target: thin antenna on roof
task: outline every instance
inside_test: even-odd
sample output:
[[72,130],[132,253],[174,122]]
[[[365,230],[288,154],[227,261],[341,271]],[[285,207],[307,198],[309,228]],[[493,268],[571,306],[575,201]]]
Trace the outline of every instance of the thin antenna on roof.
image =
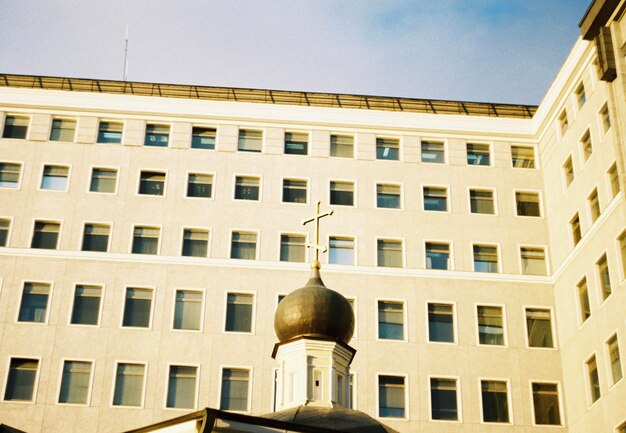
[[128,69],[128,61],[127,57],[128,49],[128,40],[129,28],[127,24],[126,28],[125,41],[124,66],[123,75],[123,81],[127,81]]

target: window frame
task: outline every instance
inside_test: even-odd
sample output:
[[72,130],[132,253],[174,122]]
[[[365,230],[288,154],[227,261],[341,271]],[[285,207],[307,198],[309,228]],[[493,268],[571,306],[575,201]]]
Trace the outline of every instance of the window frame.
[[[192,410],[193,411],[197,410],[198,405],[201,370],[201,363],[192,363],[184,362],[180,363],[174,362],[167,362],[165,372],[164,396],[162,409],[165,410],[188,411]],[[172,366],[177,367],[183,367],[196,368],[196,375],[194,387],[194,402],[193,407],[189,408],[175,407],[169,407],[168,405],[170,372]]]
[[[308,131],[299,130],[285,129],[283,133],[283,150],[282,154],[284,155],[307,156],[311,156],[312,141],[311,136],[312,131],[308,130]],[[287,134],[302,134],[306,135],[307,139],[306,144],[306,153],[295,153],[287,152]]]
[[248,370],[248,386],[247,405],[247,409],[244,411],[238,411],[230,409],[224,409],[229,412],[236,413],[242,413],[246,414],[251,412],[252,404],[253,373],[253,366],[249,365],[243,366],[241,365],[237,366],[229,364],[219,364],[220,372],[217,397],[216,408],[220,408],[221,406],[222,391],[224,374],[224,369],[235,370]]
[[[489,216],[487,217],[499,216],[499,209],[498,204],[497,191],[495,187],[491,187],[475,186],[467,185],[467,196],[468,214],[472,215]],[[490,214],[486,213],[478,213],[472,212],[471,208],[472,204],[472,200],[471,195],[472,191],[485,192],[492,192],[493,208],[494,212]]]
[[[374,300],[375,301],[376,321],[376,336],[375,341],[380,342],[384,342],[405,343],[409,341],[408,323],[407,321],[408,317],[407,313],[408,307],[408,303],[407,299],[386,297],[382,298],[377,296]],[[380,338],[380,334],[378,330],[378,326],[380,325],[379,308],[379,302],[387,302],[391,303],[402,304],[403,321],[402,323],[403,333],[403,337],[400,339],[392,339]]]
[[[54,287],[54,281],[50,280],[28,279],[21,279],[19,288],[21,288],[17,297],[17,306],[15,314],[13,323],[19,326],[28,325],[43,326],[47,325],[50,318],[52,298]],[[49,286],[48,299],[47,298],[46,311],[45,316],[43,321],[39,322],[27,321],[19,321],[20,312],[25,285],[26,283],[35,284],[44,284]]]
[[[172,123],[169,122],[151,121],[150,122],[146,121],[143,130],[143,138],[142,142],[141,147],[158,148],[172,148]],[[149,126],[166,127],[168,128],[167,138],[168,138],[166,146],[156,145],[147,145],[146,141],[148,134],[147,130]]]
[[[519,190],[521,189],[513,188],[513,201],[514,207],[513,212],[513,216],[520,218],[526,218],[545,219],[545,213],[543,199],[543,193],[541,190],[527,189]],[[536,216],[532,215],[520,215],[518,212],[518,206],[517,195],[518,193],[537,194],[539,211],[539,215]]]
[[[12,354],[7,357],[8,360],[7,365],[5,372],[3,392],[1,401],[13,404],[35,404],[37,400],[38,395],[38,388],[41,371],[42,357],[40,356],[35,356],[27,355],[23,356],[15,354]],[[14,359],[21,359],[37,361],[37,371],[35,375],[35,379],[33,385],[33,395],[31,400],[9,400],[5,399],[6,393],[8,389],[11,361]]]
[[[216,173],[214,172],[191,170],[187,170],[185,173],[185,180],[186,178],[185,187],[185,191],[182,199],[201,200],[215,200],[216,186],[217,185],[216,178]],[[188,195],[189,181],[189,175],[204,175],[212,177],[211,189],[211,193],[209,197],[205,197],[191,196]],[[196,149],[199,150],[209,150],[207,149]]]
[[[207,294],[205,288],[173,287],[172,297],[171,318],[169,330],[176,333],[204,333],[204,328],[206,311],[205,310],[206,306]],[[176,314],[176,297],[178,291],[198,292],[202,294],[200,321],[199,325],[199,329],[183,329],[175,328],[174,326]]]
[[[43,191],[60,193],[69,191],[70,181],[71,183],[72,164],[58,163],[51,163],[43,162],[41,166],[40,177],[39,175],[37,191]],[[67,169],[67,174],[65,188],[63,189],[55,189],[43,188],[43,183],[45,176],[44,174],[46,167],[54,167],[63,168]]]
[[[514,425],[515,423],[514,418],[511,389],[511,384],[509,378],[504,378],[479,376],[477,379],[478,381],[478,398],[480,418],[480,424],[485,425]],[[482,399],[482,381],[502,382],[506,383],[507,395],[507,407],[509,418],[508,422],[488,422],[484,421],[484,411]]]
[[[162,225],[158,224],[154,224],[132,223],[130,233],[130,241],[129,243],[128,254],[136,254],[142,256],[159,256],[161,253],[161,246],[163,233],[163,229]],[[147,228],[158,229],[159,233],[157,241],[157,249],[155,254],[133,253],[134,233],[137,228]]]
[[25,166],[24,161],[1,159],[0,164],[14,164],[20,166],[18,177],[15,187],[6,187],[0,186],[0,191],[5,190],[12,190],[17,191],[21,189],[22,182]]
[[[211,125],[207,124],[202,124],[192,123],[189,131],[190,135],[189,146],[188,148],[196,151],[219,151],[218,145],[219,146],[218,142],[220,133],[219,129],[219,125],[215,124]],[[193,142],[193,128],[214,129],[215,131],[215,141],[214,148],[212,149],[194,147],[192,146]]]
[[[425,324],[426,322],[425,330],[426,344],[449,345],[447,346],[454,345],[459,346],[459,338],[457,310],[457,301],[441,300],[429,299],[425,299]],[[453,334],[453,342],[437,341],[432,341],[430,338],[429,304],[447,305],[452,306],[452,314],[453,322],[452,326]]]
[[255,258],[250,260],[259,260],[260,255],[261,237],[261,233],[259,229],[248,229],[232,228],[228,231],[230,232],[229,241],[229,251],[228,260],[249,260],[251,259],[233,258],[232,255],[233,251],[232,249],[233,233],[241,233],[254,234],[256,235],[255,248]]
[[[309,242],[309,233],[307,232],[285,231],[287,232],[280,231],[278,234],[278,255],[276,260],[282,264],[287,263],[308,263],[310,258],[309,252],[310,248],[306,246]],[[297,236],[304,237],[304,260],[300,262],[296,261],[281,261],[282,251],[282,236]]]
[[[9,226],[7,231],[6,242],[5,246],[0,246],[0,248],[11,248],[11,239],[13,231],[14,225],[14,216],[6,216],[0,215],[0,220],[4,220],[9,222]],[[0,277],[0,284],[2,280]]]
[[[145,406],[145,396],[147,385],[147,380],[149,365],[147,361],[128,360],[120,359],[122,360],[115,359],[112,377],[111,396],[109,400],[109,408],[134,409],[143,409]],[[140,405],[136,406],[122,405],[114,405],[117,374],[119,364],[128,364],[141,365],[144,367],[144,371],[142,383],[141,398]],[[169,375],[169,368],[168,373]]]
[[[419,163],[424,164],[442,164],[446,165],[449,163],[448,158],[448,138],[437,138],[419,137]],[[424,143],[437,144],[441,144],[443,148],[443,162],[436,162],[424,161],[423,156],[423,151],[422,144]]]
[[[155,197],[167,198],[168,182],[168,175],[169,169],[139,168],[138,172],[136,188],[134,193],[135,197],[146,197],[157,198]],[[141,183],[142,182],[141,178],[143,172],[150,172],[163,174],[164,178],[163,183],[163,194],[160,195],[156,194],[144,194],[140,193]]]
[[[392,210],[399,211],[404,211],[404,186],[403,182],[394,182],[378,181],[374,181],[374,191],[376,191],[374,199],[374,209]],[[378,186],[383,186],[399,187],[399,207],[378,207]]]
[[[90,407],[93,389],[94,375],[96,364],[96,358],[74,358],[62,357],[60,360],[61,364],[57,382],[55,406],[84,407]],[[89,385],[87,391],[87,398],[85,403],[63,403],[59,401],[61,391],[63,382],[63,377],[65,362],[86,362],[91,363],[90,375],[89,380]]]
[[[328,246],[327,264],[331,266],[358,266],[358,249],[357,236],[354,234],[338,234],[334,233],[328,233],[326,237],[326,243]],[[331,238],[351,239],[353,243],[353,264],[346,264],[330,263],[330,248],[331,250],[330,242]]]
[[[101,283],[87,282],[77,281],[73,283],[72,301],[70,303],[66,325],[73,327],[98,328],[102,327],[102,317],[104,301],[105,293],[105,284]],[[97,324],[93,325],[89,324],[76,324],[72,323],[72,317],[74,309],[76,298],[76,290],[78,286],[96,286],[100,288],[101,292],[100,296],[99,309],[97,319]]]
[[[502,250],[501,246],[499,242],[494,243],[492,242],[470,242],[470,255],[472,259],[472,268],[471,272],[482,274],[502,274]],[[474,251],[474,246],[485,247],[496,247],[497,268],[496,272],[492,272],[476,271],[476,265]]]
[[[180,257],[185,258],[200,259],[211,258],[212,231],[212,227],[202,226],[194,226],[184,225],[180,227]],[[208,232],[207,235],[207,253],[206,257],[191,256],[187,256],[183,255],[183,250],[186,230],[191,230],[204,231]]]
[[[462,398],[461,385],[461,376],[449,375],[428,374],[427,378],[428,384],[428,405],[429,411],[428,421],[439,423],[448,423],[459,424],[463,422]],[[456,393],[457,413],[457,420],[434,419],[432,416],[432,390],[431,379],[454,380],[456,384],[455,395]]]
[[[96,132],[96,136],[94,144],[103,145],[123,145],[125,141],[126,125],[126,119],[114,119],[98,118],[98,122]],[[114,123],[122,125],[122,130],[119,143],[110,143],[102,142],[98,141],[100,133],[100,123]]]
[[[523,275],[531,277],[551,277],[551,270],[548,249],[548,245],[530,244],[525,243],[523,244],[517,244],[518,260],[519,269],[520,275]],[[544,258],[546,271],[545,275],[526,274],[523,271],[522,248],[526,248],[543,249],[544,253]]]
[[[230,290],[224,290],[223,311],[222,310],[223,317],[221,329],[221,334],[226,335],[256,335],[256,321],[257,305],[258,295],[257,291],[251,290],[245,290],[234,289]],[[238,331],[228,331],[226,330],[228,315],[228,294],[235,294],[252,295],[251,323],[250,332]]]
[[[455,270],[454,249],[454,240],[443,240],[437,239],[425,238],[423,241],[424,252],[423,256],[424,260],[424,264],[423,269],[429,271],[436,271],[447,272]],[[444,244],[448,245],[449,249],[448,253],[449,255],[448,259],[449,263],[449,268],[445,270],[440,269],[428,268],[427,265],[427,250],[426,246],[428,243],[437,244]]]
[[[71,143],[75,143],[76,141],[77,134],[79,127],[79,117],[59,116],[51,116],[47,142]],[[62,122],[65,121],[73,121],[75,122],[72,140],[71,141],[59,140],[52,140],[52,133],[55,119]]]
[[[490,347],[494,348],[507,349],[509,348],[508,328],[508,322],[507,315],[506,304],[491,303],[481,302],[476,302],[472,305],[474,305],[475,332],[476,342],[476,346],[481,348]],[[503,344],[484,344],[480,343],[480,336],[478,311],[478,307],[497,307],[501,309],[502,313],[502,322]]]
[[[292,176],[281,176],[281,184],[279,200],[280,203],[290,205],[297,205],[301,206],[310,204],[310,188],[312,181],[310,177]],[[306,198],[304,203],[284,201],[285,180],[292,181],[298,181],[306,183]]]
[[[113,234],[113,230],[114,222],[95,221],[86,220],[81,221],[82,226],[82,230],[80,238],[78,241],[78,245],[77,250],[83,253],[106,253],[111,252],[111,247]],[[107,226],[109,229],[109,233],[107,243],[107,247],[106,251],[98,251],[84,250],[82,249],[84,238],[85,233],[85,229],[87,225]]]
[[[451,214],[452,212],[451,188],[449,184],[431,184],[433,183],[426,184],[420,183],[420,191],[422,205],[420,210],[423,212],[438,214],[442,214],[444,213]],[[446,193],[446,210],[427,210],[425,202],[425,188],[440,189],[445,189]]]
[[[495,167],[495,162],[493,157],[494,153],[494,149],[493,142],[489,141],[489,142],[474,141],[470,140],[471,141],[466,141],[465,145],[466,157],[466,166],[471,167]],[[489,164],[481,165],[483,164],[469,164],[469,155],[468,146],[470,145],[486,146],[488,150],[488,154]]]
[[[530,144],[511,144],[509,147],[511,154],[510,164],[511,162],[511,168],[516,169],[536,170],[540,168],[538,150],[536,145]],[[533,150],[533,155],[534,167],[516,167],[513,163],[513,158],[512,149],[513,147],[522,148],[529,148]]]
[[[381,135],[375,134],[374,146],[375,150],[374,159],[376,161],[394,161],[401,162],[404,160],[403,155],[403,147],[404,149],[403,137],[401,136],[386,135],[386,134]],[[378,139],[383,140],[396,140],[398,143],[398,158],[378,158]]]
[[[602,382],[600,378],[600,372],[599,367],[598,356],[594,350],[591,354],[584,359],[582,364],[584,380],[585,384],[585,392],[586,398],[587,408],[589,408],[596,404],[605,394],[602,388]],[[593,392],[591,381],[590,383],[590,377],[589,364],[592,359],[595,360],[596,366],[596,373],[598,377],[598,382],[599,394],[598,398],[594,402],[592,394]]]
[[[243,174],[236,172],[238,173],[233,173],[232,188],[232,201],[236,202],[251,203],[263,203],[263,175],[259,174]],[[258,180],[258,197],[256,200],[250,199],[236,198],[237,184],[237,178],[253,178]]]
[[[376,410],[375,414],[376,418],[381,419],[403,420],[408,421],[410,418],[410,409],[409,376],[408,374],[404,373],[382,372],[378,371],[374,374],[376,374],[376,380],[375,384],[376,388],[375,394],[376,402]],[[380,376],[386,376],[399,377],[403,378],[404,384],[404,417],[381,417],[380,412]]]
[[[340,206],[343,208],[357,208],[358,206],[357,182],[355,179],[335,178],[329,178],[327,182],[328,188],[328,200],[329,206]],[[332,193],[331,184],[332,182],[339,183],[348,183],[353,186],[352,195],[353,203],[352,205],[336,204],[332,203],[331,200]]]
[[[118,195],[119,184],[120,166],[99,166],[89,165],[89,171],[90,175],[88,177],[87,182],[86,193],[90,194],[105,195]],[[115,187],[113,192],[91,191],[91,185],[93,178],[93,173],[94,169],[101,170],[111,170],[116,172]],[[109,143],[101,143],[107,145]]]
[[[43,218],[40,219],[35,217],[32,221],[30,234],[31,233],[29,245],[28,249],[36,249],[49,250],[51,251],[58,250],[61,243],[61,238],[63,230],[63,224],[64,220],[49,219]],[[35,228],[37,223],[50,223],[59,225],[59,229],[56,243],[55,248],[51,249],[45,248],[33,248],[32,246],[35,235]]]
[[[118,329],[124,330],[143,331],[152,331],[154,323],[154,313],[156,300],[157,288],[155,285],[136,284],[127,284],[123,286],[121,307],[121,311]],[[150,305],[150,309],[148,326],[144,327],[134,326],[123,326],[128,289],[135,289],[150,290],[152,294]]]
[[[564,427],[565,423],[563,401],[563,393],[560,381],[550,380],[536,379],[528,378],[529,388],[529,393],[530,397],[531,409],[532,426],[541,428],[546,427]],[[533,388],[533,384],[539,384],[556,385],[557,389],[557,395],[559,407],[559,414],[560,424],[537,424],[535,417],[535,406]]]
[[[524,323],[524,334],[525,348],[532,350],[549,350],[554,351],[559,350],[558,336],[556,332],[555,315],[553,306],[549,306],[532,304],[523,304],[521,308],[522,308],[523,319]],[[530,346],[528,325],[527,318],[527,309],[538,310],[548,310],[550,314],[550,326],[552,337],[553,347],[544,347]]]

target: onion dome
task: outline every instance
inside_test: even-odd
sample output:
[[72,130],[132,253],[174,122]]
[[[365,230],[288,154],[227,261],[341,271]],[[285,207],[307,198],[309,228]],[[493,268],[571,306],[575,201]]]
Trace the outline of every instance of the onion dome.
[[354,315],[351,305],[341,294],[326,287],[321,278],[319,270],[319,262],[315,262],[312,266],[311,277],[305,286],[292,292],[280,302],[275,314],[274,326],[277,337],[282,342],[301,337],[313,337],[340,341],[348,345],[354,331]]

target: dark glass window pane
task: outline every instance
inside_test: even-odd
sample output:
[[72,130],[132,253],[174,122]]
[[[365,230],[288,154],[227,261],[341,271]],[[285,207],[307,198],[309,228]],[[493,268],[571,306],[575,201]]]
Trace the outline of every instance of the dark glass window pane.
[[0,188],[17,188],[19,181],[21,170],[21,164],[7,163],[0,162]]
[[17,401],[32,401],[34,396],[35,387],[35,383],[38,367],[38,360],[32,359],[25,359],[15,358],[11,360],[4,399],[8,401],[14,400]]
[[114,392],[113,405],[118,406],[132,406],[136,407],[141,405],[143,390],[143,385],[145,365],[135,364],[120,363],[117,367],[115,386]]
[[117,171],[113,169],[93,168],[90,186],[90,192],[114,193],[116,188],[117,175]]
[[376,140],[376,155],[377,159],[386,160],[399,160],[399,140],[396,139],[378,138]]
[[551,315],[550,310],[536,309],[526,309],[526,316],[528,339],[529,347],[545,347],[550,348],[554,347],[553,343],[551,323]]
[[109,233],[110,227],[102,225],[86,224],[85,226],[82,247],[82,251],[91,251],[106,252],[108,248]]
[[97,141],[99,143],[121,143],[123,124],[119,123],[107,122],[100,122],[99,127]]
[[247,294],[235,294],[229,293],[227,301],[226,331],[233,332],[251,332],[252,324],[253,295]]
[[424,210],[431,211],[447,211],[447,190],[443,188],[424,187],[423,191],[424,201]]
[[262,152],[262,131],[248,130],[239,130],[238,147],[238,151],[253,152]]
[[22,294],[18,319],[19,322],[27,322],[44,323],[46,319],[46,314],[50,289],[50,286],[46,284],[30,283],[25,283]]
[[427,269],[449,270],[449,250],[450,248],[448,244],[433,243],[427,242],[426,245],[426,265]]
[[378,335],[379,339],[402,340],[404,339],[404,311],[403,313],[404,308],[403,304],[398,302],[378,301]]
[[56,249],[59,235],[60,225],[56,223],[40,222],[35,223],[34,233],[31,245],[31,248],[46,249]]
[[169,126],[159,125],[154,125],[148,124],[146,127],[146,131],[144,144],[145,146],[166,147],[168,146],[169,138]]
[[483,422],[509,423],[507,387],[506,382],[491,381],[481,381],[482,402],[483,414]]
[[236,259],[243,259],[252,260],[256,259],[256,233],[237,232],[233,232],[231,240],[231,258]]
[[301,180],[283,179],[283,202],[294,203],[306,203],[307,199],[307,180]]
[[421,144],[421,158],[422,162],[429,163],[445,163],[444,143],[429,142],[423,141]]
[[132,327],[149,327],[150,323],[150,319],[152,296],[152,290],[148,289],[144,289],[128,288],[126,291],[125,305],[123,319],[123,326]]
[[337,157],[354,158],[354,138],[350,136],[331,135],[330,142],[330,156]]
[[246,200],[259,200],[260,182],[260,178],[250,177],[241,177],[236,177],[235,194],[235,199]]
[[170,366],[170,370],[167,395],[167,407],[176,408],[182,408],[191,409],[195,408],[196,387],[197,367],[175,366]]
[[6,247],[8,243],[8,235],[10,227],[10,221],[8,220],[0,220],[0,247]]
[[285,148],[284,150],[285,154],[307,155],[308,151],[308,134],[302,133],[285,133]]
[[354,184],[349,182],[340,182],[330,181],[330,204],[335,205],[339,205],[354,206]]
[[432,419],[437,420],[458,420],[456,384],[456,380],[450,379],[439,379],[431,378],[431,409]]
[[60,119],[54,119],[52,123],[52,127],[50,137],[50,141],[54,141],[73,142],[75,133],[76,122],[72,120]]
[[158,250],[158,240],[160,231],[158,228],[146,227],[135,227],[133,241],[132,253],[141,254],[157,254]]
[[490,149],[489,145],[473,144],[467,144],[467,163],[470,165],[477,165],[486,166],[490,165]]
[[405,415],[405,381],[404,377],[390,376],[379,376],[379,417],[388,417],[403,418]]
[[99,316],[102,288],[95,286],[78,285],[75,289],[74,301],[71,319],[71,324],[90,325],[97,325]]
[[212,192],[213,176],[208,174],[189,174],[188,178],[187,197],[196,197],[209,198],[212,196]]
[[2,138],[22,139],[26,138],[29,120],[27,117],[6,116],[4,126]]
[[202,230],[184,229],[182,256],[204,257],[207,257],[208,249],[208,231]]
[[192,132],[192,137],[191,148],[200,149],[204,149],[211,150],[215,148],[216,134],[216,129],[212,128],[197,127],[193,127]]
[[501,307],[479,306],[477,307],[478,315],[479,339],[480,344],[495,345],[504,345],[503,315]]
[[240,369],[223,369],[220,405],[220,410],[245,411],[248,409],[248,398],[249,376],[249,371]]
[[429,341],[434,342],[454,342],[454,325],[453,306],[444,304],[434,304],[428,303]]
[[532,386],[535,423],[539,425],[561,425],[560,416],[559,401],[558,392],[558,388],[556,384],[533,383]]
[[394,208],[399,209],[401,206],[401,189],[399,185],[389,185],[377,184],[377,208]]
[[165,179],[165,174],[161,172],[142,171],[140,176],[140,180],[139,193],[149,195],[164,195]]

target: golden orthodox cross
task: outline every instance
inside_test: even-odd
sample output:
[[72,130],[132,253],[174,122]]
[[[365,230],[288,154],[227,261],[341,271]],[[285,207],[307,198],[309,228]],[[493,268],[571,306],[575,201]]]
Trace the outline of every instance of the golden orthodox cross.
[[314,243],[307,243],[306,246],[315,250],[315,261],[313,262],[313,266],[319,266],[319,254],[320,250],[323,253],[327,251],[327,247],[320,245],[320,239],[319,241],[320,231],[320,219],[324,217],[332,215],[334,211],[331,210],[322,214],[320,209],[321,203],[319,200],[316,205],[316,214],[314,217],[304,220],[303,220],[302,224],[305,225],[311,222],[315,221],[315,239]]

